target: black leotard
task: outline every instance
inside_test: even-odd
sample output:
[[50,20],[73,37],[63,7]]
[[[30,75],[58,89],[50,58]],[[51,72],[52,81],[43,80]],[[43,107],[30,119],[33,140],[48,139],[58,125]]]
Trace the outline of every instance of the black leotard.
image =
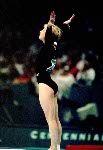
[[[37,55],[35,63],[35,71],[37,75],[37,77],[36,75],[38,83],[44,83],[51,87],[54,91],[54,94],[56,94],[58,90],[58,87],[56,83],[52,80],[50,76],[50,72],[52,71],[56,64],[55,65],[56,59],[55,60],[56,52],[56,51],[52,45],[53,45],[53,41],[54,42],[58,39],[54,39],[56,38],[52,36],[52,27],[50,26],[51,27],[47,27],[47,30],[45,36],[45,43]],[[63,25],[62,28],[65,29],[68,27]]]
[[51,87],[54,91],[54,94],[56,94],[58,90],[58,87],[56,83],[51,79],[50,74],[51,72],[54,68],[56,64],[56,61],[55,56],[56,52],[53,46],[52,45],[54,41],[54,39],[52,39],[52,30],[51,32],[52,28],[50,27],[48,27],[46,32],[45,39],[45,43],[37,55],[35,63],[35,70],[38,84],[39,83],[44,83]]

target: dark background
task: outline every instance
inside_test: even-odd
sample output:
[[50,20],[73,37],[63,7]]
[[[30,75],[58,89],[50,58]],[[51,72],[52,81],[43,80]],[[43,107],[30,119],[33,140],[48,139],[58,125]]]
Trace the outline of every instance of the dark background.
[[72,32],[72,35],[75,41],[76,39],[78,43],[79,44],[83,47],[93,48],[98,50],[102,49],[102,36],[103,30],[102,25],[103,27],[103,21],[102,2],[98,1],[92,1],[86,0],[82,1],[80,0],[76,1],[72,1],[62,0],[64,1],[58,0],[51,0],[45,1],[47,0],[39,1],[41,0],[35,1],[14,0],[6,1],[8,0],[1,0],[0,3],[0,29],[8,28],[10,30],[20,30],[25,36],[25,40],[27,37],[28,44],[33,43],[32,42],[37,35],[39,30],[42,26],[44,22],[45,22],[49,19],[49,15],[52,10],[54,10],[56,14],[56,24],[60,24],[67,19],[74,13],[76,15],[75,18],[71,24],[72,24],[71,28]]

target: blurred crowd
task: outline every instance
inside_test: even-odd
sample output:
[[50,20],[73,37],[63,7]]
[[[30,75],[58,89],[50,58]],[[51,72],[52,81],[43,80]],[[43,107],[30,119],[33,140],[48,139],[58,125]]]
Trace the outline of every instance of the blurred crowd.
[[[87,86],[92,86],[95,82],[97,79],[98,61],[99,57],[92,51],[86,51],[88,52],[77,50],[79,49],[69,50],[68,48],[68,51],[60,56],[58,54],[57,59],[57,63],[55,69],[52,71],[51,76],[54,81],[58,84],[59,90],[58,98],[61,99],[62,99],[62,97],[68,98],[70,90],[69,90],[72,86],[73,84],[77,84],[80,86],[84,85]],[[13,84],[19,84],[31,82],[34,84],[36,91],[35,91],[38,95],[38,87],[36,79],[35,68],[35,62],[36,52],[38,51],[38,47],[34,45],[30,47],[29,51],[25,52],[21,50],[17,51],[12,55],[10,57],[6,55],[2,52],[0,54],[0,83]],[[31,48],[32,50],[34,52],[31,52]]]
[[[60,46],[61,50],[59,52],[57,56],[57,61],[55,69],[51,72],[51,78],[57,83],[58,87],[58,100],[63,101],[62,105],[65,105],[65,110],[61,111],[64,113],[63,118],[64,122],[69,122],[72,118],[73,117],[71,113],[70,109],[73,109],[73,111],[82,106],[86,104],[82,103],[82,101],[82,99],[80,103],[77,103],[78,100],[75,101],[76,92],[75,92],[72,97],[75,98],[71,100],[71,90],[75,87],[80,87],[81,89],[85,87],[90,87],[94,86],[94,85],[102,82],[102,68],[101,59],[100,61],[101,56],[99,55],[93,50],[77,48],[65,47],[67,48]],[[0,44],[1,42],[0,49],[1,47],[0,54],[0,87],[5,89],[11,85],[28,84],[31,92],[34,96],[38,96],[38,86],[36,78],[35,69],[35,61],[36,55],[38,51],[41,47],[41,43],[40,43],[36,40],[32,42],[29,42],[28,47],[26,43],[21,41],[25,41],[22,36],[20,32],[14,33],[16,34],[16,38],[15,40],[12,38],[12,34],[11,32],[7,32],[5,39],[3,39],[3,33],[0,38],[1,39]],[[95,106],[94,104],[92,105],[86,106],[83,110],[88,108],[92,110],[93,107],[94,114],[96,112],[96,116],[98,116],[97,113],[98,114],[95,108],[95,112],[94,110]],[[19,105],[17,101],[13,101],[15,105]],[[86,94],[86,90],[85,89],[84,97],[88,99],[85,94]],[[81,97],[83,97],[83,90],[80,96]],[[80,110],[79,109],[80,116],[82,110]],[[14,43],[13,43],[13,39],[16,42]],[[77,91],[77,97],[79,94],[78,93]],[[79,104],[81,103],[83,104],[81,105]],[[14,44],[14,48],[13,45],[11,44]],[[24,43],[25,46],[23,46]],[[71,112],[74,113],[76,112]]]

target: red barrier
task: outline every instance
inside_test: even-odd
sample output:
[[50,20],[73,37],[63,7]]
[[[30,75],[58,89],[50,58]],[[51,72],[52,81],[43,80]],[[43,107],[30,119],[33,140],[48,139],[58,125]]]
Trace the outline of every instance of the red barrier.
[[66,150],[103,150],[103,146],[101,145],[67,145],[66,148]]

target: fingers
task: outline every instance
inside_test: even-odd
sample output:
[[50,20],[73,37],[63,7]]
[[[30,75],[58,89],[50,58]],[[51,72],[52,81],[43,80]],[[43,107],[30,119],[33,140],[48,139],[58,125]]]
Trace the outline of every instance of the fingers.
[[75,16],[74,13],[69,20],[72,21]]
[[55,16],[56,17],[54,10],[52,13],[51,11],[50,18],[55,20]]
[[50,15],[50,23],[51,21],[54,25],[55,19],[56,16],[54,11],[52,11]]
[[52,12],[51,12],[50,16],[54,18],[56,16],[54,11]]

